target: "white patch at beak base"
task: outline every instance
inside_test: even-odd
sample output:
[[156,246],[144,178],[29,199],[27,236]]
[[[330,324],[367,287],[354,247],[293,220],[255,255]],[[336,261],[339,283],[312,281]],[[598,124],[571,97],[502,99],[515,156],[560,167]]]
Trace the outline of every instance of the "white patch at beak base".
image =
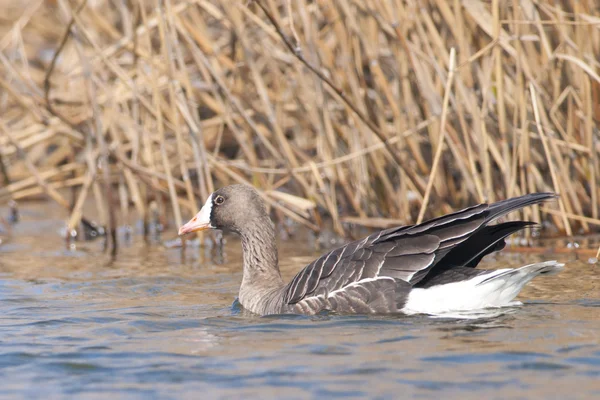
[[198,222],[200,223],[207,224],[210,228],[214,228],[211,224],[211,223],[210,219],[212,211],[212,202],[213,194],[211,194],[208,198],[198,214],[197,213]]

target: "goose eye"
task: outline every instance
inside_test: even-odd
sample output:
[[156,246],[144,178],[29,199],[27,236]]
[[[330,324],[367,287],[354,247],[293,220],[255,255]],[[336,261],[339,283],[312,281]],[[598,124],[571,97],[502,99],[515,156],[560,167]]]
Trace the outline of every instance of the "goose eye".
[[223,197],[219,195],[220,196],[216,196],[215,201],[214,199],[215,203],[215,204],[220,205],[224,202],[224,198]]

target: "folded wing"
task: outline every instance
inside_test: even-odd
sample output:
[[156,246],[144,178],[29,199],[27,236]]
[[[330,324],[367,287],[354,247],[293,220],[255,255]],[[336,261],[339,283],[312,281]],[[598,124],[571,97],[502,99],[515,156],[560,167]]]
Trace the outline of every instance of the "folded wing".
[[421,224],[388,229],[347,244],[328,253],[312,262],[295,276],[286,288],[285,303],[291,305],[313,296],[327,296],[333,292],[339,296],[340,291],[347,287],[354,292],[362,282],[366,283],[377,277],[387,277],[413,285],[423,284],[454,268],[474,268],[485,255],[504,247],[504,238],[510,234],[531,224],[523,221],[510,222],[488,226],[493,221],[511,212],[526,206],[555,198],[554,193],[536,193],[501,201],[490,205],[482,204],[427,221]]

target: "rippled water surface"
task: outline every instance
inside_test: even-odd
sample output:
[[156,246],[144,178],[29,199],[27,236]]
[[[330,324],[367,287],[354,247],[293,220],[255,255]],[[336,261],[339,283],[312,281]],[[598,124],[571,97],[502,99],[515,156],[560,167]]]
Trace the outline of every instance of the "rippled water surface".
[[[50,220],[41,212],[30,211],[0,246],[0,397],[59,398],[70,396],[77,398],[328,398],[599,398],[600,392],[600,268],[568,254],[553,256],[508,254],[485,260],[485,267],[514,266],[550,258],[568,263],[561,275],[536,279],[520,296],[525,305],[500,315],[471,320],[435,319],[424,317],[378,317],[325,315],[316,317],[286,316],[258,317],[247,314],[234,302],[241,277],[241,251],[236,237],[227,237],[226,250],[208,249],[170,249],[158,244],[148,245],[136,237],[112,262],[101,250],[100,242],[83,243],[68,251],[57,233],[63,220]],[[282,242],[282,272],[287,279],[318,254],[306,240]]]

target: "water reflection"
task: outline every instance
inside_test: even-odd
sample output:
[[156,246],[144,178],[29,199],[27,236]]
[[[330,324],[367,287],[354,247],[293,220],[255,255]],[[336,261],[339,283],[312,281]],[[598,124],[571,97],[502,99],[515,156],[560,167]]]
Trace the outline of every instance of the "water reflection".
[[[257,316],[245,312],[235,300],[241,277],[241,253],[236,237],[224,237],[225,246],[176,248],[145,242],[133,234],[130,246],[122,248],[114,260],[102,253],[99,242],[76,242],[76,249],[66,249],[58,232],[63,220],[39,221],[23,210],[21,223],[15,225],[11,237],[0,245],[0,372],[5,378],[0,386],[0,396],[37,397],[40,382],[47,397],[154,397],[197,398],[200,392],[204,398],[277,397],[396,397],[460,398],[480,396],[511,397],[591,397],[600,394],[600,313],[599,268],[569,254],[552,256],[568,264],[561,274],[533,281],[522,293],[523,307],[489,310],[469,315],[447,315],[437,318],[418,316],[347,316],[324,313],[316,316]],[[299,239],[281,244],[282,273],[287,280],[320,252]],[[486,267],[517,266],[545,259],[548,255],[507,254],[486,259]]]

